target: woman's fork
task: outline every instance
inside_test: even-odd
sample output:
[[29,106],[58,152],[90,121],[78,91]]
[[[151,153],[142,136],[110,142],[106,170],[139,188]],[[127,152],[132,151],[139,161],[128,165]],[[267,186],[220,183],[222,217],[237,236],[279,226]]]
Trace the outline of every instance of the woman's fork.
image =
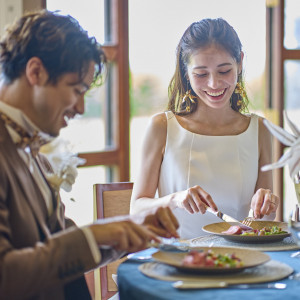
[[254,212],[252,208],[250,208],[249,212],[248,217],[245,218],[241,223],[247,226],[252,227],[251,225],[254,220],[255,222],[254,213]]
[[255,221],[255,218],[253,217],[246,217],[241,223],[249,227],[253,227],[251,226],[253,221]]

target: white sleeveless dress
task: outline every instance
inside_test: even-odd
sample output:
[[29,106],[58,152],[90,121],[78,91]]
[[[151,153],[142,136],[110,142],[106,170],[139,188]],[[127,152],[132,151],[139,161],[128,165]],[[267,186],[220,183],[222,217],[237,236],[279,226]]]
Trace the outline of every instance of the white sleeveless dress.
[[[173,112],[166,112],[167,122],[167,134],[164,157],[161,166],[158,190],[159,197],[187,189],[196,185],[198,185],[211,195],[219,210],[230,215],[236,219],[241,220],[247,216],[249,212],[251,199],[254,194],[258,173],[258,163],[259,159],[258,142],[258,116],[254,114],[250,115],[251,119],[250,123],[246,131],[240,134],[231,136],[208,136],[193,133],[183,128],[178,122]],[[173,210],[180,223],[179,233],[181,238],[188,239],[197,237],[206,234],[202,229],[203,226],[212,223],[220,222],[220,219],[210,213],[203,214],[199,213],[191,214],[181,208],[177,208]]]

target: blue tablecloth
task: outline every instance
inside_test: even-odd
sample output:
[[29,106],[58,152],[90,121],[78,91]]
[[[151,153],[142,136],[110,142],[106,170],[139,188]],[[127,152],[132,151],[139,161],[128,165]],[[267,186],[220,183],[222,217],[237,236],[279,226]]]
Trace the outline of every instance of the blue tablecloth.
[[[278,299],[282,300],[295,299],[300,299],[300,280],[283,279],[279,281],[287,284],[287,288],[283,290],[267,289],[250,289],[246,290],[232,289],[216,289],[194,290],[181,290],[175,289],[170,281],[166,281],[150,278],[144,275],[138,270],[138,266],[142,263],[151,261],[151,259],[146,261],[138,261],[134,259],[129,259],[120,265],[118,269],[118,283],[120,300],[157,300],[198,299],[205,300],[203,299],[224,300],[228,299],[232,300],[239,299],[245,300],[247,299],[256,300],[274,300]],[[296,251],[281,251],[279,252],[266,252],[272,259],[282,262],[292,267],[295,271],[295,273],[300,272],[300,258],[291,258],[290,255]],[[140,256],[146,256],[154,252],[154,249],[149,249],[139,253]]]

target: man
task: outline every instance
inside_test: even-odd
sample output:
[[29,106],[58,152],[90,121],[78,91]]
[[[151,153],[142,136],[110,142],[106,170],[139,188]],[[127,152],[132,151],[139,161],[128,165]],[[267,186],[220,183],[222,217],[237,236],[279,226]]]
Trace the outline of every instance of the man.
[[156,234],[168,237],[177,237],[176,231],[178,224],[174,216],[168,208],[160,208],[153,214],[149,214],[142,225],[129,221],[90,225],[83,228],[77,228],[72,221],[65,218],[62,206],[46,178],[46,173],[50,171],[51,167],[46,159],[38,153],[39,146],[57,136],[61,128],[66,126],[69,119],[84,112],[84,95],[91,85],[99,80],[105,61],[105,56],[94,38],[89,38],[87,34],[73,18],[45,11],[25,15],[9,28],[0,43],[0,64],[1,70],[0,93],[0,299],[90,299],[83,275],[87,271],[116,259],[128,252],[133,252],[144,249],[149,241],[158,239]]

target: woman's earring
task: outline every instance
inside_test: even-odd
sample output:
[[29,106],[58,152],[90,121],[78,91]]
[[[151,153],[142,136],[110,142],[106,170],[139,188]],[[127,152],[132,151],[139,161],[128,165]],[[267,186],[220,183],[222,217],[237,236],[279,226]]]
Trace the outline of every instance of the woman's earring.
[[240,107],[242,105],[243,101],[244,97],[245,99],[246,94],[244,89],[240,82],[237,82],[237,83],[236,87],[234,91],[238,96],[237,106]]
[[186,111],[189,112],[191,111],[191,103],[195,103],[195,100],[194,99],[198,98],[197,97],[191,94],[191,90],[187,90],[183,98],[182,103],[182,104],[186,102]]

